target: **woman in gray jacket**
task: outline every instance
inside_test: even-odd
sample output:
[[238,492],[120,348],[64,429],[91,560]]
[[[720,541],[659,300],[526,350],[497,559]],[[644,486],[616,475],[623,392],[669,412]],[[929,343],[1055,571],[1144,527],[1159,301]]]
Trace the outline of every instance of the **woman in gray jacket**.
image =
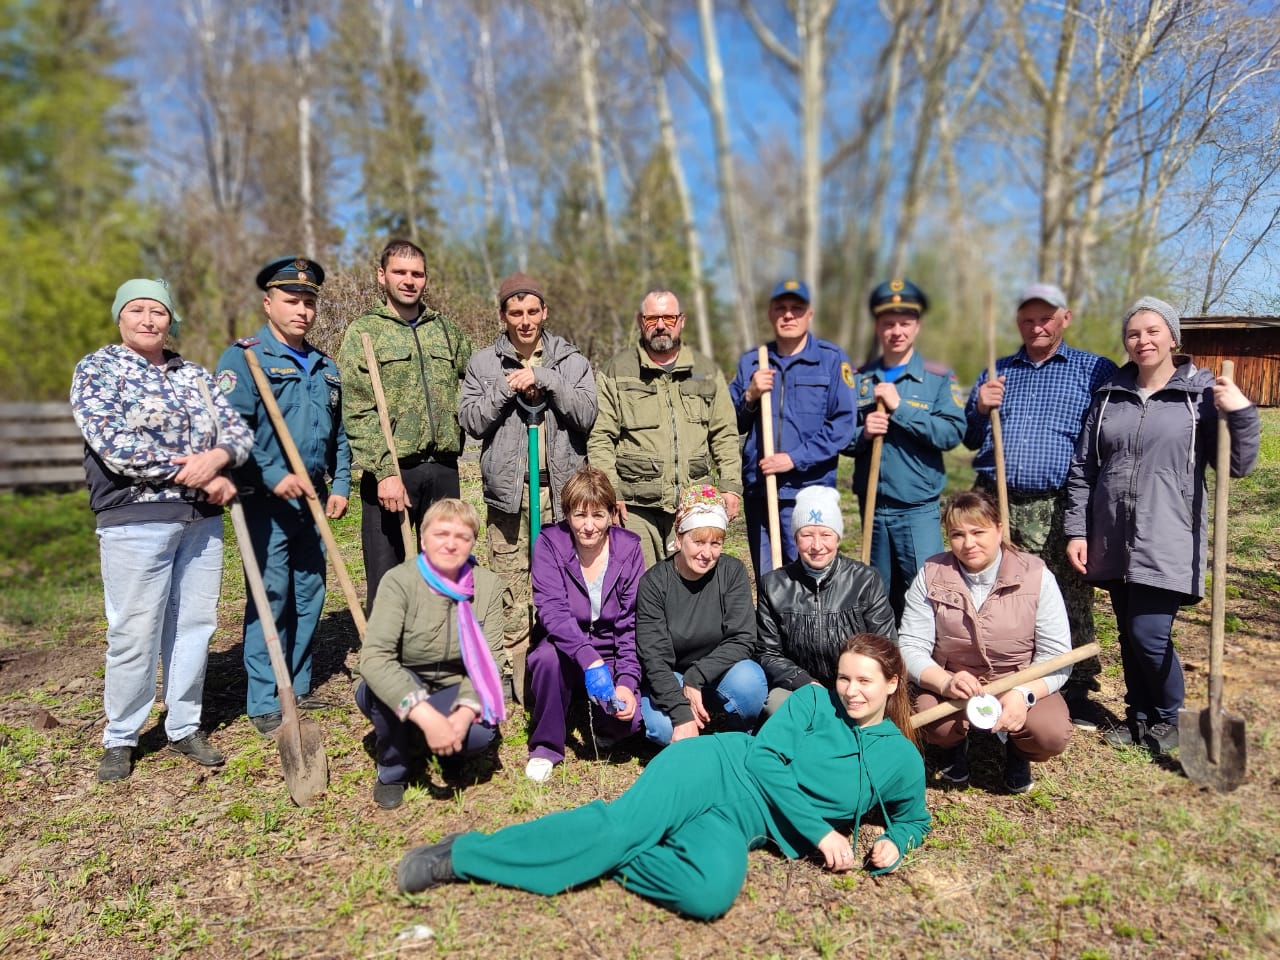
[[1177,608],[1196,603],[1203,596],[1207,550],[1206,466],[1215,458],[1218,416],[1227,415],[1231,433],[1231,475],[1244,477],[1254,466],[1259,448],[1260,418],[1256,408],[1231,380],[1196,367],[1187,356],[1176,353],[1180,338],[1180,316],[1171,305],[1152,297],[1142,297],[1127,311],[1122,329],[1129,362],[1098,390],[1088,411],[1068,475],[1068,502],[1065,523],[1068,559],[1084,578],[1109,591],[1117,621],[1126,691],[1126,724],[1103,735],[1111,746],[1143,745],[1155,756],[1165,755],[1178,745],[1177,714],[1185,698],[1183,672],[1170,636]]

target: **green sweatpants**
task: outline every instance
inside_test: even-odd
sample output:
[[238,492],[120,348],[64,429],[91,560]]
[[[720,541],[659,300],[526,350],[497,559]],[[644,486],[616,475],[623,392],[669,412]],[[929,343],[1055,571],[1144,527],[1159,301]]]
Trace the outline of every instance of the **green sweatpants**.
[[624,794],[610,804],[599,800],[573,810],[555,813],[487,835],[472,832],[459,837],[452,848],[452,868],[460,879],[485,881],[550,896],[600,877],[614,878],[628,889],[667,908],[696,919],[713,920],[728,911],[745,881],[748,851],[767,840],[763,799],[742,770],[750,738],[747,734],[722,734],[679,741],[662,750]]

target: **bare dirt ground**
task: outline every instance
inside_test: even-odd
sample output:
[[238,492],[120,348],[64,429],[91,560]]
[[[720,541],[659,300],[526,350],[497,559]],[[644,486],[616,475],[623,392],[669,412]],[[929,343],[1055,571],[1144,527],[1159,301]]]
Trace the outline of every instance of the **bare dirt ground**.
[[[209,670],[205,725],[229,762],[212,773],[165,753],[162,727],[149,726],[133,776],[124,784],[96,784],[101,732],[102,626],[88,623],[78,639],[55,646],[25,643],[0,647],[0,942],[5,957],[129,958],[541,957],[852,957],[1259,958],[1280,956],[1277,886],[1280,880],[1280,669],[1280,533],[1265,526],[1230,568],[1227,703],[1247,723],[1250,775],[1238,791],[1220,795],[1196,786],[1172,763],[1152,763],[1142,751],[1111,751],[1095,735],[1078,734],[1063,757],[1036,767],[1037,790],[1019,797],[1002,794],[994,744],[977,742],[974,785],[965,790],[929,788],[935,830],[907,867],[888,877],[833,876],[811,861],[789,862],[767,851],[753,852],[746,885],[730,913],[714,925],[682,920],[604,881],[552,899],[484,886],[454,885],[409,899],[394,892],[394,866],[405,848],[462,828],[487,830],[624,790],[650,754],[639,744],[596,761],[582,744],[544,787],[524,780],[523,718],[517,712],[494,759],[472,763],[457,782],[429,770],[398,811],[382,812],[372,802],[371,734],[350,698],[355,636],[333,590],[317,665],[320,692],[335,705],[320,715],[330,766],[330,791],[304,810],[289,803],[272,743],[257,736],[244,718],[239,638],[240,604],[231,572]],[[1188,669],[1188,705],[1204,706],[1208,603],[1182,615],[1175,633]],[[1101,704],[1116,718],[1123,713],[1113,621],[1100,593],[1097,611],[1106,667]]]

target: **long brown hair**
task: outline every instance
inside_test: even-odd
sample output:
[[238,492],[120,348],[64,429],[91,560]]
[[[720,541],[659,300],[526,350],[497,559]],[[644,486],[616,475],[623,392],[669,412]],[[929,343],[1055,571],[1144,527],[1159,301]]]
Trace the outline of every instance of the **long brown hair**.
[[910,721],[912,711],[905,665],[898,646],[887,637],[870,633],[858,633],[845,640],[840,648],[839,654],[852,653],[868,657],[877,663],[886,681],[896,677],[898,682],[896,690],[888,696],[884,713],[916,747],[920,749],[920,741]]

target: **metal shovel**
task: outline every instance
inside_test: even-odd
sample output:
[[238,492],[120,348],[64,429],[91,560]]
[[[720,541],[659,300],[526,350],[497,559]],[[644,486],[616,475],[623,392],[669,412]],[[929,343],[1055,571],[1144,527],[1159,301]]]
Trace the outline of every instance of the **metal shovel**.
[[[1239,786],[1246,774],[1246,732],[1243,718],[1223,711],[1223,671],[1225,636],[1226,559],[1228,535],[1228,500],[1230,457],[1230,432],[1226,417],[1220,413],[1218,419],[1215,506],[1213,534],[1213,551],[1209,675],[1209,706],[1204,710],[1183,709],[1179,711],[1179,758],[1186,776],[1195,783],[1211,787],[1220,792],[1229,792]],[[1222,374],[1230,379],[1235,371],[1233,361],[1225,360],[1222,365]]]
[[262,625],[265,643],[276,680],[283,721],[273,734],[279,750],[284,777],[291,797],[298,806],[306,806],[325,791],[328,781],[327,758],[319,726],[314,720],[300,719],[288,669],[281,649],[280,640],[251,543],[242,505],[237,498],[230,503],[231,517],[242,559],[247,583]]

